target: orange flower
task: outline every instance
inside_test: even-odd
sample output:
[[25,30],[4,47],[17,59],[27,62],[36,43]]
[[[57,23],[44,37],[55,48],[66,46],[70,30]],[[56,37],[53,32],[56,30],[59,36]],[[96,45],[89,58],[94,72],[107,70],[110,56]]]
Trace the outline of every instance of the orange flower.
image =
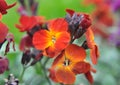
[[36,32],[33,36],[33,44],[35,47],[36,48],[40,50],[45,50],[46,54],[50,57],[53,57],[59,53],[57,52],[63,51],[61,50],[65,49],[68,44],[70,40],[70,35],[67,31],[68,29],[68,25],[66,21],[64,19],[60,18],[58,19],[56,19],[49,22],[48,26],[48,30],[41,30]]
[[86,35],[87,43],[88,47],[91,49],[90,52],[90,56],[93,63],[93,64],[97,64],[97,60],[99,56],[99,52],[98,47],[94,41],[94,35],[92,30],[90,29],[92,28],[88,28],[85,34]]
[[0,0],[0,13],[5,14],[8,12],[6,10],[16,5],[16,3],[10,4],[12,5],[7,5],[6,1],[4,0]]
[[94,10],[92,15],[93,19],[97,21],[97,23],[101,23],[105,25],[106,26],[112,26],[113,24],[113,17],[111,9],[109,5],[105,4],[101,5],[100,7],[98,7]]
[[23,15],[22,17],[21,15],[19,22],[20,20],[20,25],[16,24],[16,26],[21,32],[25,31],[29,31],[31,29],[36,25],[38,24],[37,19],[35,16],[27,16]]
[[90,72],[90,64],[86,62],[85,63],[86,53],[84,49],[84,48],[78,46],[74,44],[70,44],[65,50],[65,51],[58,56],[53,63],[52,68],[51,66],[50,73],[51,73],[50,76],[51,77],[53,81],[59,82],[65,84],[72,84],[74,83],[76,78],[75,77],[76,74],[87,73],[89,70]]

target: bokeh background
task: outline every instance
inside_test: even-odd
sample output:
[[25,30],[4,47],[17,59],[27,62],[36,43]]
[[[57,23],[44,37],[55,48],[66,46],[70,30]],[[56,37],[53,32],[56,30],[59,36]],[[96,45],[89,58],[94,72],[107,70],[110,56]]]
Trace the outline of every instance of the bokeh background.
[[[97,72],[94,74],[93,75],[95,81],[94,85],[120,85],[120,33],[119,29],[120,29],[119,23],[120,17],[120,13],[119,13],[120,6],[117,8],[119,8],[116,12],[116,10],[114,10],[114,6],[113,6],[110,2],[105,4],[109,4],[111,12],[110,11],[110,16],[113,20],[113,24],[110,26],[108,26],[98,25],[99,29],[101,29],[108,35],[107,38],[103,36],[105,34],[99,33],[95,33],[95,42],[98,44],[100,52],[100,57],[98,63],[94,68],[96,68]],[[4,85],[4,80],[10,73],[14,74],[16,78],[20,78],[19,77],[22,71],[22,67],[21,63],[22,51],[21,53],[18,47],[19,47],[20,40],[25,33],[19,32],[19,31],[15,26],[15,24],[19,23],[20,14],[16,11],[19,6],[20,5],[18,1],[14,0],[6,0],[8,4],[12,4],[13,2],[17,2],[17,5],[14,7],[8,10],[8,14],[3,16],[2,21],[3,22],[9,27],[9,32],[13,33],[15,38],[15,43],[16,49],[15,53],[12,49],[7,55],[8,60],[9,58],[9,71],[7,71],[3,74],[0,75],[0,85]],[[94,11],[96,9],[96,5],[94,4],[83,4],[84,0],[35,0],[39,2],[38,12],[37,15],[39,15],[44,16],[47,20],[59,17],[65,17],[66,14],[65,9],[67,8],[75,10],[77,12],[83,12],[91,15]],[[43,77],[41,68],[39,68],[39,64],[35,64],[37,65],[28,68],[25,73],[23,78],[25,82],[22,84],[20,85],[49,85]],[[83,75],[78,75],[77,78],[75,85],[89,85],[88,81],[87,81]],[[1,54],[3,54],[5,44],[0,51]],[[94,21],[93,20],[94,23],[93,24],[99,23]],[[53,85],[58,85],[54,83],[53,83]],[[108,1],[111,1],[113,4],[112,0],[110,0]],[[117,2],[118,0],[113,0]],[[48,67],[50,66],[49,64]],[[119,34],[118,32],[119,30]]]

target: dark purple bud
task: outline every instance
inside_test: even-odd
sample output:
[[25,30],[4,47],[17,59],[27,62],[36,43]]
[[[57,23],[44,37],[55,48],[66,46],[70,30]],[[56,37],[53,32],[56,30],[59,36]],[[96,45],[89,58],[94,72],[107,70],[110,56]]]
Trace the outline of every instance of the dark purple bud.
[[85,32],[86,31],[81,28],[83,27],[79,27],[76,31],[74,35],[75,40],[76,39],[82,36]]
[[31,66],[35,64],[40,60],[41,60],[43,56],[43,52],[42,51],[34,50],[33,53],[34,54],[32,64],[31,62]]
[[28,50],[23,53],[21,63],[24,65],[26,65],[30,62],[31,58],[31,54],[29,50]]
[[72,10],[69,9],[65,11],[67,11],[67,14],[65,18],[69,25],[69,30],[68,31],[70,32],[71,36],[73,36],[74,39],[72,40],[74,40],[80,37],[85,33],[87,29],[91,24],[91,20],[87,14],[77,13],[76,13]]
[[36,15],[37,13],[39,3],[34,3],[32,7],[31,6],[32,15]]
[[35,32],[41,29],[41,26],[39,25],[34,26],[31,30],[30,30],[27,32],[29,36],[30,34],[31,38]]
[[26,8],[25,1],[26,0],[18,0],[23,7]]
[[87,41],[84,41],[82,45],[82,46],[84,49],[88,49],[89,48],[87,44]]
[[35,2],[34,1],[36,0],[28,0],[30,8],[31,6],[32,8],[32,6]]

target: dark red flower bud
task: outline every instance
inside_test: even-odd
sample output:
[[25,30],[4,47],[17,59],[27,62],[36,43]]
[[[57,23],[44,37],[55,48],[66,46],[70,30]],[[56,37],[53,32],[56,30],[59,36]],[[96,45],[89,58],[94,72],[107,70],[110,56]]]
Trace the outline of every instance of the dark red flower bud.
[[0,57],[0,74],[4,73],[7,69],[8,71],[8,66],[9,64],[8,59]]
[[1,22],[0,23],[0,43],[2,43],[5,39],[7,35],[8,31],[8,27],[4,24]]
[[41,60],[43,56],[43,52],[38,50],[34,49],[32,53],[34,56],[32,56],[33,60],[31,63],[31,66],[35,64],[40,60]]
[[31,55],[30,50],[28,50],[23,53],[21,62],[23,65],[27,65],[30,61],[31,59]]
[[83,17],[81,22],[80,25],[83,29],[87,29],[90,25],[91,26],[92,23],[90,17],[89,19],[89,15],[85,14],[83,14]]
[[23,38],[21,39],[20,46],[19,47],[21,51],[23,51],[27,49],[28,49],[33,46],[32,43],[32,38],[28,35],[27,35],[23,36]]
[[7,5],[7,4],[5,0],[0,0],[0,13],[5,14],[7,13],[7,9],[8,9],[16,5],[16,3],[10,4],[12,5]]
[[82,46],[84,49],[88,49],[89,48],[87,44],[87,41],[84,41],[82,45]]

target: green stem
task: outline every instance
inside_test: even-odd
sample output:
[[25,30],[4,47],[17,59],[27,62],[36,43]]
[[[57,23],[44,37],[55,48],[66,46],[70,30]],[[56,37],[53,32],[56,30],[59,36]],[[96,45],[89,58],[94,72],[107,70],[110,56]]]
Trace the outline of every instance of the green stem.
[[24,67],[23,65],[23,70],[21,74],[19,79],[22,84],[23,81],[23,77],[25,72],[27,68],[28,67]]
[[47,62],[48,62],[49,58],[47,58],[45,62],[42,64],[40,61],[40,64],[44,73],[44,75],[46,79],[49,84],[49,85],[53,85],[52,84],[47,75],[47,72],[45,67]]
[[46,65],[50,58],[47,58],[43,64],[43,66],[47,66]]

